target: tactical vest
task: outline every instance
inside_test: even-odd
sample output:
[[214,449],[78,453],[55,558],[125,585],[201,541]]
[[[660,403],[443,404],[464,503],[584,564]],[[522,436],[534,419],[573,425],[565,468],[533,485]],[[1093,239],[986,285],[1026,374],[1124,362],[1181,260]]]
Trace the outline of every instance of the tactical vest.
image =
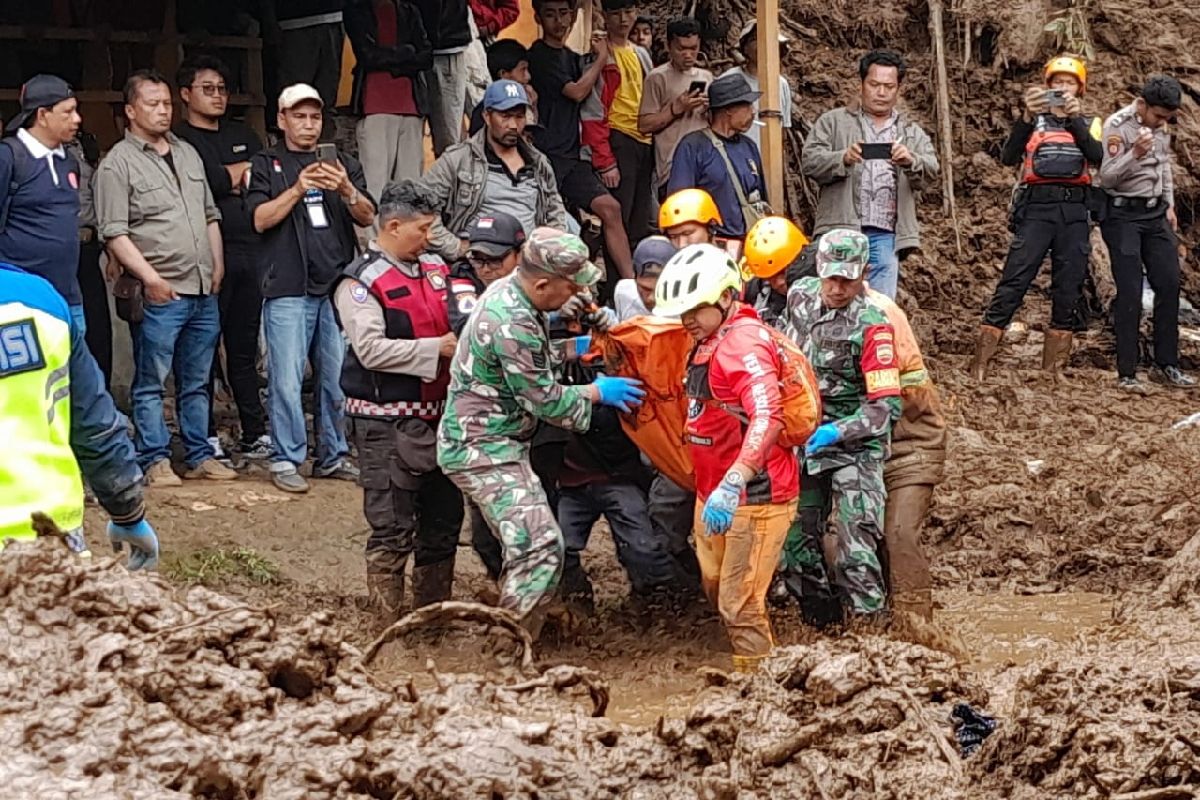
[[1021,177],[1021,182],[1027,184],[1049,183],[1075,185],[1090,185],[1090,176],[1086,158],[1077,145],[1072,134],[1066,127],[1066,121],[1049,114],[1040,114],[1036,117],[1035,128],[1026,145]]
[[[372,253],[349,264],[342,275],[360,282],[350,291],[367,293],[383,306],[386,338],[407,340],[439,337],[450,332],[447,307],[449,269],[440,258],[430,255],[421,256],[418,277],[409,277],[378,253]],[[340,382],[347,399],[346,412],[353,416],[393,417],[410,416],[436,421],[443,414],[449,379],[448,359],[440,359],[437,377],[430,383],[417,376],[368,370],[363,366],[352,348],[348,347]],[[360,302],[367,298],[354,296]]]
[[68,305],[46,281],[6,266],[0,266],[0,441],[4,442],[6,454],[0,461],[0,549],[6,539],[32,539],[36,536],[30,524],[33,512],[44,512],[64,532],[82,527],[84,512],[82,480],[70,442],[70,373],[71,335]]

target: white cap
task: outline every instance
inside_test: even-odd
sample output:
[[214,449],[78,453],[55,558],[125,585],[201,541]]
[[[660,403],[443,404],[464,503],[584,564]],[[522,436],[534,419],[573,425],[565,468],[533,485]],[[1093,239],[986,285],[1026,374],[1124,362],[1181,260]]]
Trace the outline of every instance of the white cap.
[[316,103],[323,108],[324,103],[316,89],[307,84],[299,83],[284,88],[281,92],[278,101],[278,107],[280,111],[286,111],[303,102],[311,101]]
[[[745,40],[750,34],[756,30],[757,24],[757,20],[751,20],[742,30],[738,38],[739,44]],[[778,34],[778,40],[780,44],[790,43],[790,38],[780,31]]]

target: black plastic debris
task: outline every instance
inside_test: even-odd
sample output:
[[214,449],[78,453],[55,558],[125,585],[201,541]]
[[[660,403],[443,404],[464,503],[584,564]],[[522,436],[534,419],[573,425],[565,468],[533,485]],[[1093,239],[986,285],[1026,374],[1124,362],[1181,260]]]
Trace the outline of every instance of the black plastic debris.
[[992,717],[982,714],[966,703],[959,703],[953,708],[951,716],[954,724],[956,737],[962,757],[967,757],[977,750],[985,739],[997,728],[997,721]]

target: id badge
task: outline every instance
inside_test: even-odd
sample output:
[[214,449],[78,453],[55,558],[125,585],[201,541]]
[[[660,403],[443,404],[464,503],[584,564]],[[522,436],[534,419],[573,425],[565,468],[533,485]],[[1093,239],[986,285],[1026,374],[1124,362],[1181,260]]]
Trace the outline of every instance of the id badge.
[[323,204],[323,195],[318,191],[314,191],[310,190],[305,197],[305,202],[310,224],[313,229],[324,229],[329,227],[329,224],[325,208]]

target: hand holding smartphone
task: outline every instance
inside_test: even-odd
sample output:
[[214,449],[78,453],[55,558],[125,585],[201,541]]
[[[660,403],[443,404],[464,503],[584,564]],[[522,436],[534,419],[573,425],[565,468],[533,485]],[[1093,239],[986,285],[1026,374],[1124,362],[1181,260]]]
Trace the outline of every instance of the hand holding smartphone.
[[691,94],[700,94],[706,91],[707,83],[702,80],[691,81],[688,92]]
[[338,161],[336,144],[332,143],[320,143],[317,147],[317,160],[323,164],[336,165]]
[[892,142],[870,143],[865,142],[860,144],[862,160],[890,160],[892,155]]

